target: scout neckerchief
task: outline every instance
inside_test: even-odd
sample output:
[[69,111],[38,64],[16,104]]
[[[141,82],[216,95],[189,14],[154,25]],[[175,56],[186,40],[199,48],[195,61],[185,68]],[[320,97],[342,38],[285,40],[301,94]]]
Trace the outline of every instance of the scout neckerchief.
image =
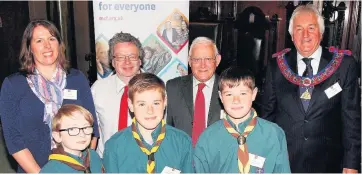
[[317,85],[322,82],[328,78],[337,70],[341,63],[344,56],[345,55],[351,55],[351,51],[347,50],[338,50],[338,49],[334,47],[330,47],[328,51],[334,53],[333,59],[331,61],[323,70],[319,72],[311,78],[306,77],[302,77],[297,74],[291,70],[285,58],[285,54],[290,51],[290,48],[284,49],[283,51],[273,54],[272,58],[273,57],[277,57],[277,63],[280,70],[283,75],[287,80],[296,85],[304,87],[313,86]]
[[135,118],[133,118],[132,127],[132,134],[141,150],[143,152],[148,156],[147,167],[147,173],[155,173],[155,161],[154,154],[158,149],[162,142],[165,137],[166,126],[165,126],[166,124],[164,120],[162,120],[161,125],[162,123],[161,131],[157,138],[156,142],[155,142],[153,147],[149,151],[143,143],[141,139],[141,137],[137,132],[136,123],[137,123]]
[[254,128],[257,122],[257,114],[255,110],[253,109],[251,110],[252,118],[251,120],[244,130],[242,134],[241,134],[233,128],[227,120],[227,118],[223,118],[224,125],[226,129],[232,136],[236,138],[237,142],[239,145],[239,147],[237,151],[238,161],[239,172],[243,174],[249,173],[250,169],[249,155],[247,146],[246,141],[246,139],[249,134]]
[[83,157],[84,165],[80,163],[75,159],[68,155],[64,150],[62,146],[60,146],[58,147],[53,149],[51,155],[49,156],[49,160],[57,160],[65,164],[74,169],[79,171],[83,171],[85,173],[91,173],[90,168],[90,154],[89,149],[88,149],[86,154],[84,158]]

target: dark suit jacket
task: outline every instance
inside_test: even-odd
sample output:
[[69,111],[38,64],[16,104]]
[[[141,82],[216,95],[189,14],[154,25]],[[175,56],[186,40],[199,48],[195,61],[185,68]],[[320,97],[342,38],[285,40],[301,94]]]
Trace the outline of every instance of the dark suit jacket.
[[[342,63],[336,72],[323,82],[315,86],[312,95],[308,110],[305,112],[302,105],[298,91],[298,87],[290,82],[282,75],[274,57],[269,63],[266,75],[265,93],[263,99],[262,117],[276,123],[283,128],[286,134],[290,163],[292,172],[305,173],[317,172],[330,173],[342,172],[342,168],[360,169],[361,151],[360,143],[361,137],[360,89],[358,85],[356,61],[350,56],[344,56]],[[293,72],[297,72],[297,52],[293,50],[286,54],[286,59]],[[325,68],[332,58],[333,54],[324,48],[323,50],[318,72]],[[329,99],[326,95],[324,91],[337,82],[343,88],[341,92]]]
[[[167,122],[168,124],[184,131],[191,136],[192,130],[194,109],[193,94],[193,87],[192,89],[193,81],[193,75],[188,75],[186,76],[182,76],[168,81],[166,86],[168,103],[167,108]],[[207,124],[208,126],[220,119],[221,103],[219,100],[218,89],[218,81],[219,77],[215,74],[215,79],[211,99],[208,116],[208,120]]]

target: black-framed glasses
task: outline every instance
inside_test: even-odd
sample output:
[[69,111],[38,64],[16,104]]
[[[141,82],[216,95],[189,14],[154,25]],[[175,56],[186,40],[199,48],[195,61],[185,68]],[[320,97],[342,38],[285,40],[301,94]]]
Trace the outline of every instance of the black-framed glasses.
[[64,129],[60,129],[59,132],[66,131],[67,131],[70,136],[75,136],[79,135],[81,129],[85,135],[89,135],[93,133],[93,126],[88,126],[86,127],[81,128],[75,127]]
[[130,55],[126,56],[127,55],[113,56],[113,57],[116,61],[121,62],[126,61],[127,57],[130,61],[135,61],[139,60],[139,56],[133,55],[134,54]]

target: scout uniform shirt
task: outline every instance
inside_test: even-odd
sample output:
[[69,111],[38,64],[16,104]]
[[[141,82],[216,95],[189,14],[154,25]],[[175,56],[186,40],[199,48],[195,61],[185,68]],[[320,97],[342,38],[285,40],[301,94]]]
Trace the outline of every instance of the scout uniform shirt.
[[[106,142],[103,161],[107,173],[146,173],[147,169],[148,156],[141,150],[132,134],[132,125],[115,134]],[[161,173],[166,168],[170,169],[170,168],[179,170],[183,173],[193,173],[192,162],[192,147],[191,138],[184,132],[165,124],[165,137],[162,141],[158,149],[154,155],[155,164],[154,173]],[[153,142],[155,143],[158,136],[161,132],[161,122],[152,133]],[[145,142],[138,130],[137,123],[137,131],[143,143],[149,151],[153,146]]]
[[[40,173],[84,173],[83,171],[79,171],[74,169],[66,164],[61,162],[57,160],[49,160],[41,170]],[[90,149],[90,172],[93,173],[102,173],[102,161],[98,154],[94,150]],[[78,162],[82,164],[84,163],[83,159],[79,157],[68,153],[67,155],[78,161]],[[82,152],[82,156],[85,156],[87,152],[86,151]]]
[[[257,122],[253,130],[249,134],[246,139],[246,142],[249,154],[250,169],[250,173],[290,173],[290,168],[288,158],[287,144],[284,132],[280,127],[273,123],[256,116]],[[237,151],[239,147],[237,139],[230,134],[226,129],[224,125],[224,119],[223,119],[216,122],[205,130],[199,138],[194,151],[194,157],[195,171],[198,173],[239,173],[238,160]],[[229,116],[225,116],[227,120],[232,127],[240,133],[242,133],[251,120],[252,116],[244,122],[239,124],[237,130],[235,125],[230,121]]]

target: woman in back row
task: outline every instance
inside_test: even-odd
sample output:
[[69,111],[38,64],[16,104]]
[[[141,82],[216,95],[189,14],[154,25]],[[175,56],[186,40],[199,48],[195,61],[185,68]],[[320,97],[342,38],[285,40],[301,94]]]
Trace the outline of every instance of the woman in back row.
[[[8,76],[4,81],[1,89],[0,102],[0,114],[6,145],[9,152],[15,159],[19,165],[17,170],[18,172],[35,173],[39,172],[41,167],[48,161],[48,157],[55,144],[51,137],[51,120],[60,107],[64,104],[76,104],[82,106],[91,112],[96,123],[95,110],[93,100],[86,77],[78,70],[69,68],[69,63],[65,54],[65,47],[58,30],[51,22],[44,20],[37,20],[29,23],[23,34],[19,59],[21,67],[19,72]],[[91,144],[91,148],[95,148],[97,139],[99,135],[98,126],[94,123],[94,136]]]

